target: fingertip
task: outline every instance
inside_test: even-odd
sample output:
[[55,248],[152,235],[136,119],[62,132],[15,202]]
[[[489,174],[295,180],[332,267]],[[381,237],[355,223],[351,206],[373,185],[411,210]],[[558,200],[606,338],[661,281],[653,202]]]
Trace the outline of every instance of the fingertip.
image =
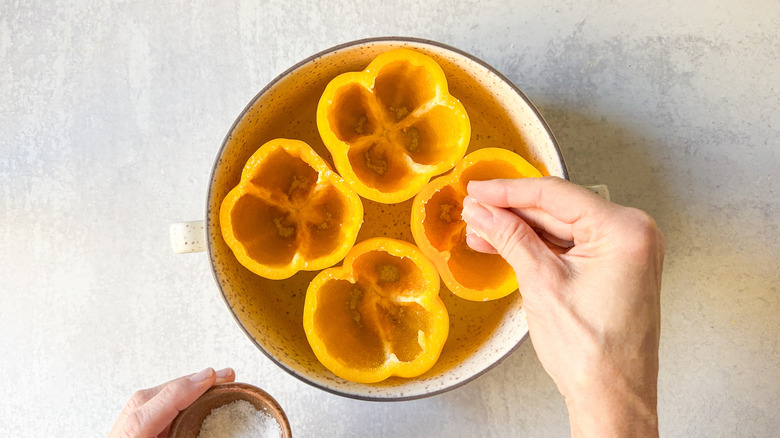
[[467,193],[472,196],[477,192],[484,186],[490,182],[486,181],[482,181],[474,180],[468,182],[467,185],[466,190],[467,188]]
[[194,374],[189,377],[190,382],[197,383],[202,383],[207,381],[214,376],[215,372],[213,368],[209,367],[199,372]]
[[469,247],[473,250],[478,252],[490,254],[497,254],[498,252],[492,245],[482,238],[475,233],[469,233],[467,230],[466,238],[466,242]]
[[216,375],[217,379],[216,383],[227,383],[235,381],[235,371],[231,368],[228,367],[220,370],[216,371]]
[[494,220],[494,216],[491,210],[475,200],[474,201],[464,202],[461,216],[468,226],[472,227],[472,229],[483,233],[489,231],[493,226]]

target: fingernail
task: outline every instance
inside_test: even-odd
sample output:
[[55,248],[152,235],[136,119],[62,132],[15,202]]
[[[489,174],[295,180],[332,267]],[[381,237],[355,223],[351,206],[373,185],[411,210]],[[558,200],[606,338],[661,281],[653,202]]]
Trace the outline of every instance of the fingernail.
[[469,225],[467,225],[466,228],[466,236],[477,236],[479,237],[477,232]]
[[481,181],[469,181],[467,184],[467,193],[469,193],[474,189],[475,185],[477,185],[481,183]]
[[230,368],[225,368],[220,370],[216,371],[216,374],[217,378],[226,378],[230,377],[233,373],[234,371]]
[[475,232],[479,230],[487,230],[492,226],[493,218],[492,212],[472,198],[467,197],[464,201],[463,209],[461,214],[467,225],[472,227]]
[[194,374],[189,378],[191,382],[201,382],[207,379],[211,376],[214,371],[213,369],[209,367],[195,374]]

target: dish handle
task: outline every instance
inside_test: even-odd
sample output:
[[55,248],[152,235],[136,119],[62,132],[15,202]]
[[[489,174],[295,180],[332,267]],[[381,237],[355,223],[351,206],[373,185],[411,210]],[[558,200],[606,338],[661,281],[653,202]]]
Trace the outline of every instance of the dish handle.
[[170,225],[170,237],[172,249],[174,253],[179,254],[199,252],[205,251],[206,247],[205,220],[175,223]]

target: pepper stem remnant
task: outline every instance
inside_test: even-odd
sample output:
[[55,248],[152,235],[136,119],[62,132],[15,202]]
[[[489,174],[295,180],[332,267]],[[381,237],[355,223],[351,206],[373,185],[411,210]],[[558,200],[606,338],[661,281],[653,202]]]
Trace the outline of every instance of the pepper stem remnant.
[[366,151],[365,156],[365,162],[367,167],[376,173],[382,175],[387,171],[388,165],[386,160],[376,159],[372,157],[369,151]]
[[364,134],[364,126],[367,120],[367,116],[362,116],[358,121],[355,130],[356,133],[361,135]]
[[420,144],[420,135],[418,130],[414,127],[410,127],[403,130],[408,136],[410,141],[407,148],[410,152],[414,152],[419,148]]
[[381,265],[379,268],[379,283],[397,283],[400,279],[400,271],[397,266],[393,265]]
[[409,114],[409,109],[404,106],[401,106],[397,107],[388,107],[388,110],[392,113],[394,117],[396,122],[398,122]]
[[440,204],[440,213],[439,217],[442,222],[449,223],[453,222],[452,213],[454,206],[452,203],[447,202]]
[[293,236],[295,233],[295,226],[286,226],[281,223],[284,218],[278,217],[273,219],[273,221],[277,229],[277,232],[281,238],[282,237],[287,238]]
[[306,189],[309,185],[309,181],[306,177],[298,175],[294,175],[287,194],[291,198],[296,191],[302,191]]

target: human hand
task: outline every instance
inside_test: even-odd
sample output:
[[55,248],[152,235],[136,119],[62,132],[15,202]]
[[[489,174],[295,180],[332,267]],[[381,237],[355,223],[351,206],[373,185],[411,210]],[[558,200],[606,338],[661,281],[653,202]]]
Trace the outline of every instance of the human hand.
[[542,365],[557,385],[567,404],[573,436],[657,436],[657,387],[661,273],[665,248],[664,237],[652,219],[644,212],[605,201],[584,189],[559,178],[547,177],[511,180],[471,181],[461,214],[467,224],[467,244],[477,251],[501,254],[515,270],[523,297],[531,339]]
[[181,410],[185,409],[207,390],[216,383],[226,383],[235,381],[235,373],[230,367],[215,372],[213,368],[208,368],[200,372],[178,378],[164,384],[135,392],[125,406],[109,434],[109,438],[127,438],[166,437],[171,423]]

